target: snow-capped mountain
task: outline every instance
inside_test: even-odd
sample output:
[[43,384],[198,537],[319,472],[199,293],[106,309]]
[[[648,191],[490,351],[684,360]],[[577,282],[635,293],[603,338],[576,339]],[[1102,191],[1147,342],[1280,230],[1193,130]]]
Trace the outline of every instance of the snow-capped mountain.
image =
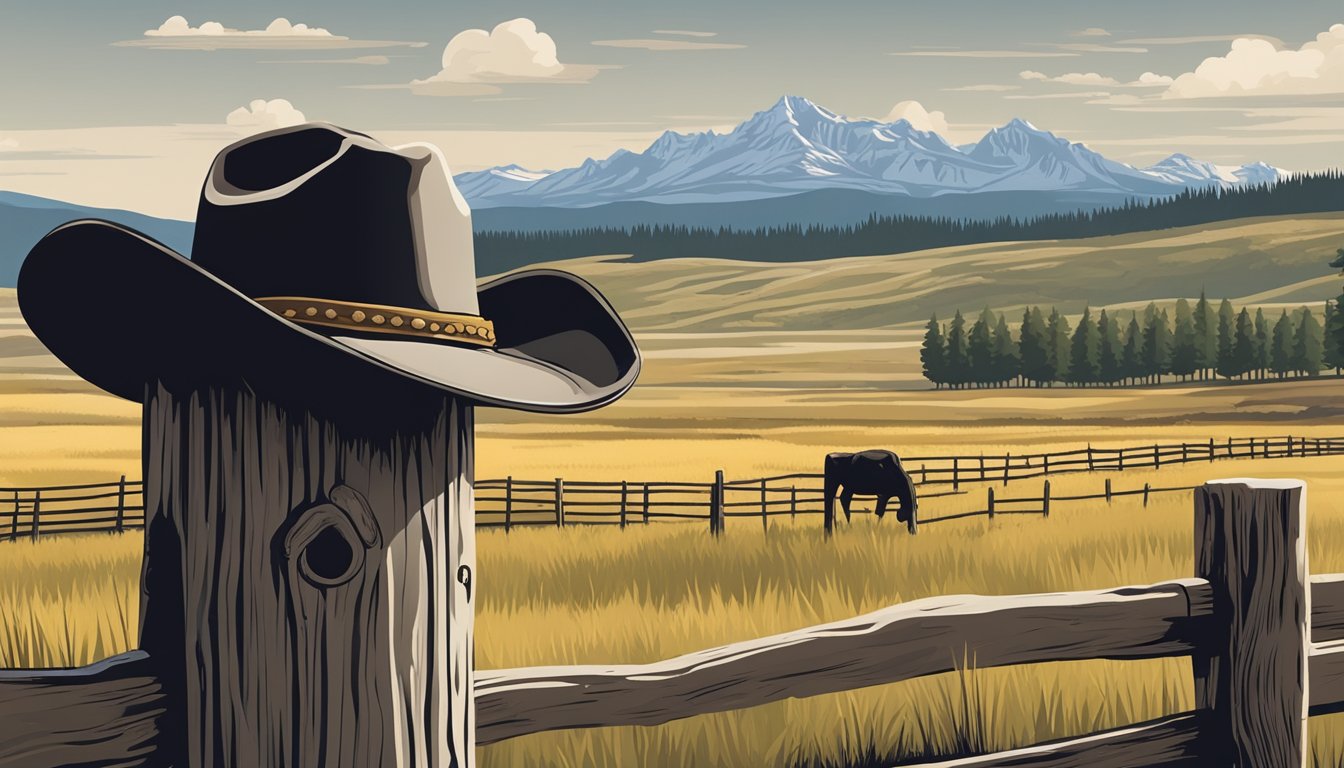
[[1144,170],[1120,163],[1016,118],[972,144],[955,147],[935,132],[918,130],[904,119],[893,123],[844,117],[800,97],[787,96],[728,132],[683,134],[667,131],[640,154],[621,150],[604,159],[589,159],[578,167],[551,172],[532,172],[514,165],[457,175],[458,185],[473,207],[584,207],[615,202],[710,203],[771,198],[824,189],[839,189],[918,198],[985,192],[1037,192],[1147,196],[1168,194],[1195,185],[1253,183],[1277,180],[1282,172],[1264,163],[1229,169],[1176,154]]

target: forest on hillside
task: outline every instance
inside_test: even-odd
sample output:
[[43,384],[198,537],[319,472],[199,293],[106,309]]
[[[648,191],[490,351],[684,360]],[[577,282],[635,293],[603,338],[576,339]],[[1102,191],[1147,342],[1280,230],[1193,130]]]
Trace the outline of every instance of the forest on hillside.
[[1078,238],[1171,228],[1256,216],[1344,211],[1344,172],[1335,170],[1295,176],[1271,185],[1232,187],[1210,186],[1185,190],[1172,196],[1146,200],[1129,200],[1119,206],[1046,215],[1033,218],[964,219],[948,217],[870,215],[864,222],[844,226],[794,225],[749,229],[694,227],[671,225],[590,228],[553,231],[486,230],[475,233],[476,255],[483,274],[496,273],[527,264],[596,255],[629,254],[639,261],[687,257],[725,258],[771,262],[803,261],[837,257],[886,254],[987,242]]
[[1216,308],[1202,295],[1194,307],[1184,298],[1175,303],[1174,317],[1151,302],[1143,312],[1116,313],[1084,311],[1075,328],[1056,307],[1046,312],[1035,306],[1025,309],[1015,333],[1004,316],[985,309],[970,326],[960,310],[946,325],[933,316],[927,324],[921,352],[924,376],[938,387],[952,389],[1016,386],[1122,386],[1196,380],[1256,381],[1293,376],[1316,377],[1329,368],[1338,373],[1344,365],[1344,317],[1339,300],[1325,303],[1323,318],[1307,307],[1281,311],[1278,317],[1266,316],[1262,309],[1235,308],[1225,298]]

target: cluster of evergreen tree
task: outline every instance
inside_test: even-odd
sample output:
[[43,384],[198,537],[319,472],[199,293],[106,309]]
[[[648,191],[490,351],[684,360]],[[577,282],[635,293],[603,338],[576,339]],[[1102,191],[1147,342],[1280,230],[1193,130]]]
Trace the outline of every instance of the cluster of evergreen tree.
[[985,309],[970,327],[959,310],[948,325],[933,317],[928,323],[921,352],[924,375],[939,388],[1072,385],[1077,386],[1119,386],[1175,380],[1251,380],[1319,375],[1324,368],[1339,371],[1344,364],[1344,312],[1339,312],[1340,301],[1326,302],[1323,321],[1307,306],[1268,319],[1262,310],[1235,309],[1225,298],[1216,309],[1203,295],[1193,307],[1184,299],[1177,302],[1173,315],[1151,303],[1142,313],[1130,311],[1128,319],[1102,311],[1097,315],[1086,309],[1075,327],[1056,309],[1027,308],[1014,334],[1005,316]]
[[1045,215],[1028,219],[1005,217],[985,220],[922,216],[871,216],[862,223],[841,226],[791,225],[745,229],[669,225],[591,228],[551,231],[484,230],[475,234],[476,253],[483,275],[541,261],[609,254],[632,254],[638,261],[691,256],[780,262],[904,252],[930,248],[1008,240],[1037,240],[1097,236],[1184,226],[1252,216],[1344,210],[1344,172],[1335,170],[1291,177],[1275,184],[1225,188],[1216,186],[1188,189],[1170,197],[1128,201],[1116,207]]

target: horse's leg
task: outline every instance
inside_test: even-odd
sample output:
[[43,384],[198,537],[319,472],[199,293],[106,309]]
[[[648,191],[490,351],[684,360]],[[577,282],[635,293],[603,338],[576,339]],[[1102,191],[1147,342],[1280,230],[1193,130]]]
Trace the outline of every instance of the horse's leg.
[[847,486],[840,496],[840,498],[846,518],[846,522],[849,522],[851,518],[851,501],[853,497],[853,493]]
[[900,500],[901,508],[897,515],[897,519],[902,522],[909,522],[915,514],[916,506],[915,490],[912,482],[905,482],[898,490],[897,494]]
[[840,483],[835,472],[832,471],[831,460],[828,456],[826,464],[826,471],[824,481],[824,513],[827,520],[834,520],[834,506],[836,495],[840,487]]
[[878,496],[875,511],[875,513],[878,519],[881,520],[884,516],[889,499],[887,496]]

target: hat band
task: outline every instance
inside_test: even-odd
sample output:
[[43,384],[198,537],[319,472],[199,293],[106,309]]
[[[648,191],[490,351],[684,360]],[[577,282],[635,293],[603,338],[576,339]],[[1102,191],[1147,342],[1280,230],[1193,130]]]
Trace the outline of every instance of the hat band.
[[280,316],[303,324],[463,343],[493,348],[496,343],[493,322],[477,315],[437,312],[428,310],[304,297],[285,296],[254,298],[258,304]]

